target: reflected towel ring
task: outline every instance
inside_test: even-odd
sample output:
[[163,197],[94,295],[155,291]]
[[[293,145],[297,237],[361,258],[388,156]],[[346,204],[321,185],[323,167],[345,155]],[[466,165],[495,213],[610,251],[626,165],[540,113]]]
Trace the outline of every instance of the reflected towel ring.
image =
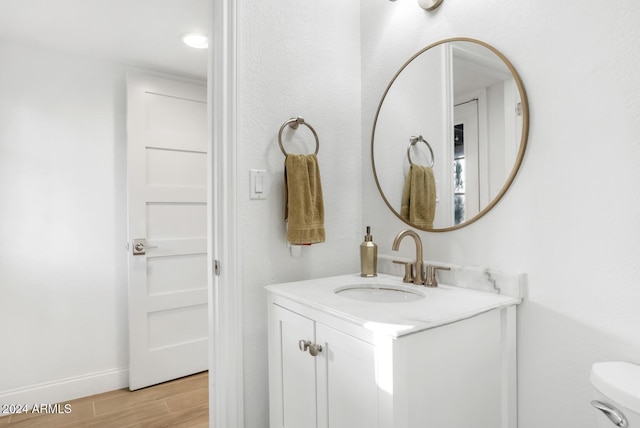
[[428,167],[433,168],[434,164],[434,154],[432,149],[430,145],[422,136],[422,135],[417,136],[419,137],[411,136],[410,139],[410,143],[407,149],[407,154],[409,162],[410,165],[414,165],[411,158],[411,147],[415,145],[418,142],[424,142],[426,145],[430,153],[431,159],[431,163]]
[[278,140],[280,148],[284,155],[287,156],[287,152],[285,150],[283,146],[282,139],[282,133],[284,129],[287,125],[293,129],[297,129],[301,124],[307,126],[311,131],[315,137],[316,147],[314,154],[318,155],[319,147],[319,139],[317,134],[315,130],[312,126],[305,122],[304,118],[299,116],[296,118],[292,118],[288,121],[284,122],[280,128],[278,135]]

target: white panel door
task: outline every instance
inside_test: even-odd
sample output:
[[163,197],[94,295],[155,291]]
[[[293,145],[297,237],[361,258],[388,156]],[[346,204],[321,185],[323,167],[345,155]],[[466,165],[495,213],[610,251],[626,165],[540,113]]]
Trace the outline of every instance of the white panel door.
[[206,86],[139,74],[132,74],[127,77],[128,213],[129,263],[129,344],[130,348],[129,387],[133,390],[191,374],[207,370],[207,195],[207,129]]

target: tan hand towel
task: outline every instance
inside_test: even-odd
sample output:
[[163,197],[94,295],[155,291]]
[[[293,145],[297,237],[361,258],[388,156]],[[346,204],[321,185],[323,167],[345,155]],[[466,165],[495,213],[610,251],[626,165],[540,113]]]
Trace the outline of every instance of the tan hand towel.
[[325,242],[324,213],[324,207],[322,189],[318,162],[315,154],[309,155],[287,155],[285,159],[285,221],[287,221],[287,242],[296,245],[304,245]]
[[411,165],[409,173],[405,182],[402,198],[401,217],[417,227],[428,229],[432,229],[435,215],[436,199],[436,187],[434,174],[432,168],[418,165]]

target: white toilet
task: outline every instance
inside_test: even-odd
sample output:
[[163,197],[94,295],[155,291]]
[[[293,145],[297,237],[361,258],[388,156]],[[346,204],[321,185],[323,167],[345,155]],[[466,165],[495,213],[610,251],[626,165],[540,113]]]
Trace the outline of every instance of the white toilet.
[[640,366],[625,362],[599,362],[592,365],[590,380],[595,390],[595,397],[591,403],[597,410],[597,428],[623,427],[640,428]]

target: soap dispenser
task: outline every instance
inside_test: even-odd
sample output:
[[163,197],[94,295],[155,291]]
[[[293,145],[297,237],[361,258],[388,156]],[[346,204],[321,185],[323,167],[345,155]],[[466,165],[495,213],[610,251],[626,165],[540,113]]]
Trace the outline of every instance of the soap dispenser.
[[373,242],[373,238],[370,232],[371,228],[367,225],[366,229],[366,233],[364,240],[360,246],[361,268],[361,277],[373,277],[377,276],[377,245]]

